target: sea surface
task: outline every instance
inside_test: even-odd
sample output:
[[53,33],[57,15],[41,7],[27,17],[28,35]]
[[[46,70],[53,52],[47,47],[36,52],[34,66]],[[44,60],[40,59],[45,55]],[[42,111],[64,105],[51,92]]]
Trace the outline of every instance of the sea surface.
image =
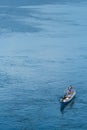
[[[1,0],[0,3],[0,130],[87,130],[87,67],[87,0]],[[68,105],[61,112],[59,100],[67,86],[72,85],[77,92],[76,98],[72,103]]]

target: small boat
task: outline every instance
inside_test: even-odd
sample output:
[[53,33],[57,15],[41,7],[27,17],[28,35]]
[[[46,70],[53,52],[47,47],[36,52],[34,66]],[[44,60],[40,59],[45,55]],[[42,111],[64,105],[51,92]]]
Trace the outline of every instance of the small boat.
[[64,106],[71,102],[75,97],[76,95],[76,91],[74,89],[71,93],[67,94],[61,98],[60,99],[61,106]]

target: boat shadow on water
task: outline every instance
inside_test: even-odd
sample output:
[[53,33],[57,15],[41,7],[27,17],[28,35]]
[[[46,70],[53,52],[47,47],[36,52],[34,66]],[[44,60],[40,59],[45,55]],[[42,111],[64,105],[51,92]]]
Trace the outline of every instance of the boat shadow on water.
[[63,105],[60,106],[60,110],[63,115],[64,111],[65,110],[73,109],[72,108],[75,102],[75,99],[72,100],[72,101],[67,104]]

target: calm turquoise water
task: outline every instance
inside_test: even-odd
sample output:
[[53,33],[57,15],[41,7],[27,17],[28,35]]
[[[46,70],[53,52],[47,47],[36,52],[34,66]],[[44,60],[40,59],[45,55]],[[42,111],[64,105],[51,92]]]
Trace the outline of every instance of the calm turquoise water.
[[[52,1],[46,0],[42,1],[38,0],[27,0],[19,2],[11,0],[4,1],[0,2],[0,130],[87,130],[87,100],[86,102],[87,94],[87,4],[85,0],[81,1],[82,0],[74,0],[70,2],[69,0],[63,0],[62,2],[57,0]],[[73,85],[77,92],[76,100],[71,104],[69,104],[61,113],[60,108],[59,99],[62,95],[65,88],[70,84]]]

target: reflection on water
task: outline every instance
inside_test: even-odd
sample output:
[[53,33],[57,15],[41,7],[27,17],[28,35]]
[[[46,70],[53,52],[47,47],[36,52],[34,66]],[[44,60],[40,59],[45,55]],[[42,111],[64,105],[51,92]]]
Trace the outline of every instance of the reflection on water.
[[66,105],[62,106],[60,106],[60,110],[63,115],[65,109],[68,110],[72,109],[73,106],[75,102],[75,100],[72,100],[71,102]]

